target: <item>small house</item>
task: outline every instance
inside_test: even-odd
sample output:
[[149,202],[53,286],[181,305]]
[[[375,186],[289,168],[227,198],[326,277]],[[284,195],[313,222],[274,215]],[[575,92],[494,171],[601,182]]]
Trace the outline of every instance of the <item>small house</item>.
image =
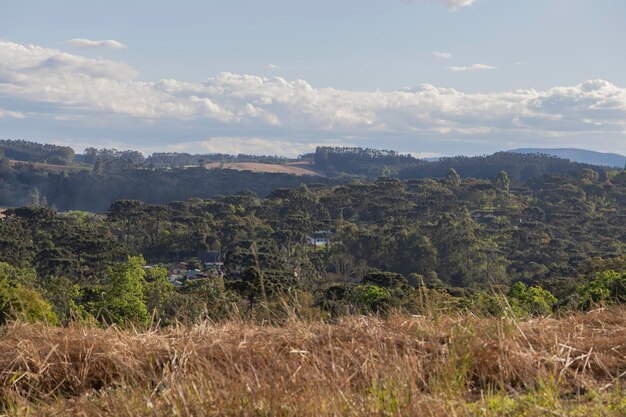
[[307,244],[317,247],[323,247],[331,244],[331,236],[332,232],[328,231],[317,231],[306,237]]

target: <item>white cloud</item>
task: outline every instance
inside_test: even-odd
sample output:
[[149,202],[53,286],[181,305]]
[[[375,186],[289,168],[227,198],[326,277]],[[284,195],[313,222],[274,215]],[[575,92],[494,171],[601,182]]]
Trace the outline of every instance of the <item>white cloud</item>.
[[447,67],[450,71],[455,72],[465,72],[474,71],[491,70],[495,70],[498,68],[496,67],[491,65],[483,64],[471,64],[473,65],[465,66],[451,66]]
[[597,148],[625,152],[626,89],[602,80],[590,80],[576,85],[542,90],[521,90],[491,93],[471,93],[425,84],[415,88],[392,91],[350,91],[331,88],[315,88],[303,80],[286,80],[282,78],[222,73],[198,83],[168,79],[152,82],[138,80],[135,70],[120,62],[85,58],[52,49],[0,41],[0,100],[4,115],[0,127],[6,128],[18,114],[28,114],[28,127],[24,123],[15,128],[22,138],[26,136],[29,128],[53,137],[72,134],[83,141],[101,141],[104,135],[116,141],[133,140],[127,147],[166,146],[196,142],[208,151],[221,149],[267,151],[262,153],[299,153],[317,143],[350,143],[420,152],[441,152],[444,147],[459,149],[475,146],[496,150],[500,143],[525,145],[540,144],[562,145],[585,139]]
[[[194,153],[218,153],[237,154],[244,153],[248,154],[281,155],[297,155],[314,151],[316,145],[309,143],[295,143],[285,139],[249,137],[211,137],[211,138],[194,141],[180,143],[166,148],[167,151]],[[153,150],[163,152],[163,146]]]
[[446,52],[434,51],[433,54],[436,57],[442,59],[448,59],[452,57],[452,55],[450,52]]
[[471,5],[476,1],[474,0],[442,0],[446,6],[450,9],[455,10],[462,7],[466,7]]
[[[463,7],[471,6],[476,0],[437,0],[451,10],[456,10]],[[400,1],[407,2],[413,2],[418,0],[402,0]],[[424,0],[419,0],[422,1],[426,1]]]
[[273,64],[269,64],[265,67],[268,69],[272,70],[276,70],[280,68],[278,65]]
[[20,112],[10,111],[4,110],[0,108],[0,118],[9,118],[22,119],[26,117],[25,113]]
[[70,46],[77,48],[103,49],[127,49],[126,45],[118,41],[114,40],[91,40],[83,38],[75,38],[65,41],[64,43]]

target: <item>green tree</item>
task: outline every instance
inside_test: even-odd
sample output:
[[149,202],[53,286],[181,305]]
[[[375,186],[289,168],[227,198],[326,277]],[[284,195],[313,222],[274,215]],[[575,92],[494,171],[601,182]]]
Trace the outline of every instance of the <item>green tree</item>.
[[106,283],[102,296],[102,300],[99,306],[99,316],[107,321],[120,324],[128,321],[141,324],[147,324],[150,317],[144,300],[145,272],[142,267],[145,263],[143,257],[139,256],[131,256],[126,263],[119,263],[107,269],[106,276]]
[[453,168],[449,168],[447,175],[445,177],[445,183],[449,186],[453,188],[459,187],[461,184],[461,178],[457,171]]
[[69,279],[65,277],[52,277],[45,281],[44,285],[45,298],[51,302],[54,311],[61,323],[66,323],[72,320],[77,320],[81,321],[86,320],[91,317],[84,307],[78,302],[83,293],[79,285],[74,283]]
[[199,259],[196,257],[194,257],[187,260],[187,265],[189,270],[197,269],[198,270],[202,270],[203,268],[203,266]]
[[164,319],[166,310],[170,303],[174,294],[174,288],[167,278],[167,269],[159,266],[147,270],[145,275],[144,296],[147,309],[152,315],[155,311],[158,317]]
[[581,287],[579,291],[581,298],[579,307],[586,310],[590,308],[595,304],[603,303],[607,304],[622,303],[626,302],[626,272],[620,272],[613,270],[606,270],[595,274],[594,278],[588,285]]
[[496,178],[495,185],[496,189],[502,191],[509,192],[510,186],[510,180],[506,171],[500,171],[497,176]]
[[36,289],[28,286],[34,273],[32,270],[26,270],[13,267],[6,263],[0,263],[0,325],[12,318],[16,318],[30,322],[43,321],[52,324],[56,324],[58,320],[52,309],[52,307],[42,296]]
[[549,291],[544,289],[540,286],[535,286],[529,287],[521,281],[514,284],[508,294],[507,294],[514,308],[519,308],[523,314],[539,315],[551,313],[554,306],[557,302],[557,299]]
[[597,182],[600,176],[599,176],[598,172],[595,171],[591,169],[586,168],[581,171],[580,177],[583,184],[588,185],[592,184]]
[[384,312],[390,307],[392,300],[392,296],[389,290],[375,285],[359,285],[354,288],[352,292],[352,301],[365,312]]

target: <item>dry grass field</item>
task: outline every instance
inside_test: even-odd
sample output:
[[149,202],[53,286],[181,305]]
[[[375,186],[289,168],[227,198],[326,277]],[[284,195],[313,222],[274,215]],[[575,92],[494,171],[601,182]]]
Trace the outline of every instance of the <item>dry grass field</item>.
[[252,163],[226,163],[222,164],[218,163],[209,163],[204,166],[209,169],[221,167],[223,168],[244,171],[276,173],[281,173],[304,176],[324,176],[324,175],[314,170],[312,165],[308,163],[294,163],[282,165],[276,164]]
[[20,165],[27,165],[32,166],[37,169],[48,171],[59,172],[73,172],[80,171],[91,170],[92,168],[88,166],[72,165],[57,165],[44,163],[34,162],[29,162],[10,160],[9,164],[14,167]]
[[558,318],[540,318],[522,321],[470,316],[421,317],[396,315],[387,318],[349,317],[332,324],[291,320],[278,327],[237,321],[153,330],[140,330],[81,326],[60,328],[13,323],[0,328],[1,415],[141,416],[495,416],[626,416],[626,399],[620,385],[626,374],[626,308],[617,308]]

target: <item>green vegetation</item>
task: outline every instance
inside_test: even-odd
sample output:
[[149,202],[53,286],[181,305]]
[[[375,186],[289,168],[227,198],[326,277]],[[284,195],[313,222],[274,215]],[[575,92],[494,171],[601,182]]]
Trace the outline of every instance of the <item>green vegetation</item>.
[[57,318],[52,310],[52,306],[44,300],[41,294],[37,291],[34,271],[26,269],[16,268],[6,263],[0,262],[0,324],[6,323],[7,319],[16,318],[30,322],[43,321],[52,324],[57,324]]
[[411,156],[399,154],[394,151],[348,147],[318,147],[315,153],[305,156],[314,159],[316,166],[331,176],[339,175],[377,177],[377,176],[396,177],[403,179],[439,177],[443,177],[452,169],[463,177],[486,178],[496,178],[501,171],[505,170],[512,179],[524,181],[546,175],[579,172],[584,168],[599,170],[605,173],[608,168],[573,162],[544,154],[527,154],[500,152],[489,156],[467,157],[462,156],[442,158],[433,162],[418,159]]
[[606,270],[595,274],[592,281],[588,284],[580,288],[581,302],[580,306],[584,309],[588,309],[595,305],[602,303],[607,304],[622,303],[626,302],[626,271]]
[[[275,308],[285,311],[284,300],[294,303],[289,307],[309,316],[333,318],[351,312],[385,312],[395,308],[417,314],[426,309],[425,300],[433,299],[446,311],[472,310],[483,314],[511,316],[539,315],[624,301],[626,175],[622,170],[600,174],[585,168],[578,174],[543,177],[522,183],[511,179],[505,171],[499,171],[493,180],[465,179],[453,168],[442,178],[355,180],[343,185],[303,184],[296,188],[277,188],[264,199],[247,190],[234,195],[173,202],[164,206],[135,200],[114,201],[105,216],[76,211],[60,213],[42,205],[5,210],[0,226],[0,260],[18,268],[34,269],[30,284],[21,284],[30,291],[38,291],[61,323],[92,317],[107,323],[146,322],[154,315],[163,325],[180,320],[224,319],[239,311],[250,317],[277,319]],[[198,255],[206,251],[219,251],[223,264],[216,270],[206,270]],[[176,288],[166,269],[187,260]],[[313,246],[308,239],[318,233],[330,242],[322,246]],[[17,300],[16,292],[6,299]]]

